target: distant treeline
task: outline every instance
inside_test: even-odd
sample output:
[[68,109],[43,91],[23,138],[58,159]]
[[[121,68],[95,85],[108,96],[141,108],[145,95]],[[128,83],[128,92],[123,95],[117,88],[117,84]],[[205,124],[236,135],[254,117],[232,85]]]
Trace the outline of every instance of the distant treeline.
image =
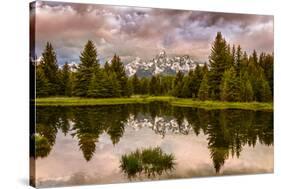
[[175,76],[155,75],[151,77],[145,77],[139,78],[136,74],[131,77],[126,76],[124,65],[121,61],[120,57],[115,54],[110,63],[106,62],[101,68],[97,55],[97,51],[95,46],[92,41],[88,41],[83,51],[80,56],[80,62],[74,72],[70,67],[66,62],[60,70],[57,63],[56,54],[50,42],[47,43],[40,62],[36,64],[36,97],[59,96],[71,96],[95,98],[128,97],[134,94],[151,95],[169,95],[181,98],[191,98],[203,100],[242,101],[272,101],[273,97],[273,54],[267,54],[262,52],[258,55],[255,49],[251,55],[249,55],[241,49],[240,45],[231,47],[225,40],[219,31],[211,47],[211,53],[209,57],[209,64],[202,67],[197,65],[195,69],[190,71],[186,75],[179,71]]

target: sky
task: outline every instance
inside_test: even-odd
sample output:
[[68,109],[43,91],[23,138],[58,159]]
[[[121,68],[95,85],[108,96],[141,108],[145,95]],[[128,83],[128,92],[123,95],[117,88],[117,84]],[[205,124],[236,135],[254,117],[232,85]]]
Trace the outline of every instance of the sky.
[[35,50],[37,57],[40,57],[47,42],[51,42],[56,52],[59,65],[66,63],[79,63],[79,56],[88,40],[92,40],[96,46],[100,62],[103,63],[111,58],[115,53],[120,56],[122,61],[126,63],[137,57],[144,59],[151,59],[161,51],[165,50],[168,55],[190,55],[194,59],[200,61],[208,61],[211,46],[217,32],[221,32],[227,41],[231,44],[241,45],[242,49],[249,53],[256,49],[258,53],[262,51],[272,53],[274,48],[274,21],[273,16],[266,15],[236,14],[182,10],[147,8],[87,4],[83,4],[59,2],[36,2],[35,11],[31,13],[31,19],[35,19]]

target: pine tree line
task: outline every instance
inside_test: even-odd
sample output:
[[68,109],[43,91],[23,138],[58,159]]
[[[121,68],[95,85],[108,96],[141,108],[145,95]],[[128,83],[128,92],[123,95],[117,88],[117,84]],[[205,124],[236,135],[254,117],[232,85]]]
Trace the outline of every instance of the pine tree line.
[[66,62],[60,70],[57,64],[56,54],[50,42],[47,43],[40,62],[36,67],[36,97],[57,96],[73,96],[95,98],[128,97],[132,95],[165,95],[174,96],[180,98],[190,98],[204,100],[243,101],[272,101],[273,97],[273,54],[260,53],[259,57],[255,49],[252,54],[248,56],[247,53],[242,51],[240,45],[231,47],[225,40],[219,31],[211,47],[211,53],[209,57],[209,63],[201,67],[197,65],[195,69],[190,71],[186,75],[179,71],[175,76],[159,75],[155,75],[151,77],[138,77],[136,74],[131,77],[127,77],[124,66],[119,56],[115,54],[110,62],[106,62],[101,68],[97,55],[97,49],[92,41],[87,42],[80,56],[80,62],[75,72],[71,70],[70,66]]
[[95,46],[92,41],[88,41],[84,48],[84,49],[80,56],[80,63],[77,68],[78,71],[72,72],[67,62],[60,70],[57,64],[56,54],[51,44],[48,42],[42,55],[42,59],[36,67],[36,97],[57,96],[68,96],[89,97],[98,98],[121,97],[129,97],[132,93],[132,87],[126,75],[124,66],[119,57],[115,54],[110,63],[106,62],[103,69],[100,66],[99,61],[97,58],[97,51]]
[[214,42],[213,41],[210,57],[209,56],[210,68],[208,72],[207,72],[209,80],[208,85],[209,85],[208,90],[209,99],[215,100],[232,101],[271,101],[273,97],[273,54],[269,54],[261,53],[259,58],[255,49],[249,57],[247,53],[242,51],[242,50],[239,44],[236,48],[233,44],[232,51],[230,46],[222,36],[221,32],[218,32]]
[[174,80],[173,95],[180,98],[193,98],[201,100],[211,100],[234,101],[248,102],[253,101],[267,102],[273,100],[273,54],[267,54],[262,52],[258,57],[257,53],[255,49],[249,57],[246,52],[243,52],[240,45],[231,47],[222,36],[220,32],[218,32],[214,42],[213,42],[209,59],[209,65],[207,66],[206,64],[202,67],[197,66],[194,71],[189,71],[185,76],[180,72],[178,72]]

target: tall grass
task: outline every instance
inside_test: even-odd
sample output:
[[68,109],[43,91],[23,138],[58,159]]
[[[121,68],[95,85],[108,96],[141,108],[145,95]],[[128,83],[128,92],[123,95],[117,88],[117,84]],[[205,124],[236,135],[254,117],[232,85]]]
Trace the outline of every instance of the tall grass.
[[121,157],[120,166],[123,172],[127,174],[128,178],[133,178],[137,176],[138,173],[140,175],[143,174],[150,178],[150,177],[154,177],[157,175],[162,175],[164,171],[165,172],[172,171],[170,170],[174,169],[175,163],[175,159],[173,155],[164,153],[160,147],[155,147],[157,148],[138,149],[134,152],[129,153],[131,154],[126,154]]

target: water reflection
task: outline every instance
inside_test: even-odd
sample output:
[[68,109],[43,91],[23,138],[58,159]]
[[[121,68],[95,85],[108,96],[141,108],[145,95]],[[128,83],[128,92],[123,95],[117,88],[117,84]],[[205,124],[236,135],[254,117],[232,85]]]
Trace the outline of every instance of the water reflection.
[[47,138],[38,134],[35,135],[35,139],[36,153],[37,157],[45,157],[49,155],[47,154],[49,154],[51,150],[51,146]]
[[244,146],[248,146],[255,147],[257,142],[268,146],[273,144],[273,112],[268,112],[237,110],[208,110],[192,108],[173,107],[165,103],[152,103],[148,104],[123,105],[113,106],[77,107],[37,107],[36,118],[37,123],[36,128],[36,158],[42,158],[47,157],[56,141],[56,137],[59,130],[65,135],[68,134],[77,139],[79,147],[83,154],[85,160],[90,161],[93,157],[95,153],[97,143],[103,133],[107,133],[110,137],[112,144],[115,145],[121,140],[126,128],[132,128],[135,130],[139,130],[143,128],[149,128],[156,134],[164,138],[168,134],[173,134],[182,135],[188,137],[190,132],[207,136],[208,147],[215,171],[219,173],[226,160],[230,157],[239,157]]

